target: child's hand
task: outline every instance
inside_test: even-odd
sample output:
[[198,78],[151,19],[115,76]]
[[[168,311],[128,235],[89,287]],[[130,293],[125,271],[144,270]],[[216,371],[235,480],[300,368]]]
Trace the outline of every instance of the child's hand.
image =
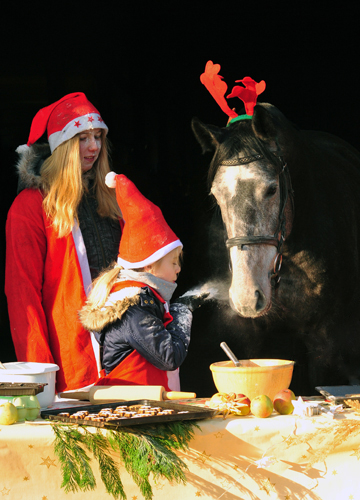
[[209,297],[209,292],[203,292],[205,293],[201,293],[198,295],[184,295],[178,298],[171,303],[181,303],[187,306],[192,312],[197,308],[201,306]]

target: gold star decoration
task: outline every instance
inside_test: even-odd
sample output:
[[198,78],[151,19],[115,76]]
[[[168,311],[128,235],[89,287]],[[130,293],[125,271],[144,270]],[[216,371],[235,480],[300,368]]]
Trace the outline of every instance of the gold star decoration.
[[10,491],[10,489],[8,489],[5,487],[1,490],[0,491],[2,494],[2,496],[8,495]]
[[195,495],[196,497],[200,497],[201,496],[201,492],[200,491],[196,491]]
[[26,475],[23,479],[23,481],[28,481],[31,479],[27,476]]
[[332,472],[332,476],[333,474],[334,476],[338,474],[336,470],[333,470]]
[[360,458],[360,448],[352,450],[355,452],[349,456],[356,456],[358,461]]
[[270,494],[270,490],[271,491],[275,492],[275,484],[277,483],[271,483],[270,478],[265,479],[267,480],[263,480],[261,481],[262,487],[261,486],[260,490],[265,490],[268,495]]
[[214,433],[214,436],[217,438],[221,438],[225,435],[223,433],[219,431],[219,432]]
[[230,482],[225,478],[220,481],[220,483],[223,488],[223,489],[228,491],[233,485],[234,484]]
[[290,500],[290,495],[286,495],[284,498],[284,500]]
[[353,500],[354,499],[353,495],[350,495],[349,498],[349,500]]
[[33,448],[35,447],[31,444],[27,446],[32,449]]
[[287,440],[285,440],[288,445],[292,445],[295,441],[296,443],[297,438],[295,436],[291,435],[290,435],[285,439]]
[[198,460],[202,462],[203,463],[207,462],[205,461],[209,459],[210,459],[211,455],[207,455],[205,451],[203,451],[203,453],[198,456],[196,460]]
[[43,500],[48,500],[47,496],[43,496],[42,499]]
[[260,427],[259,426],[255,426],[254,431],[260,431]]
[[133,496],[132,499],[133,500],[137,500],[138,497],[137,496]]
[[244,472],[243,474],[243,469],[237,465],[236,464],[232,467],[238,474],[238,479],[244,479],[245,477]]
[[55,459],[54,460],[52,459],[48,456],[46,459],[42,457],[41,458],[43,461],[44,462],[39,465],[46,465],[48,469],[49,469],[51,465],[55,466],[56,468]]
[[163,483],[158,482],[156,483],[155,484],[155,489],[157,490],[161,490],[163,489],[165,484]]

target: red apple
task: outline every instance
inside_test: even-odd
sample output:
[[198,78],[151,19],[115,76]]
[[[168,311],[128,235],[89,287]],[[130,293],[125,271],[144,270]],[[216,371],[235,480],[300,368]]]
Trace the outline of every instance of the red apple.
[[290,414],[294,411],[294,407],[291,401],[296,399],[295,394],[289,389],[285,389],[278,392],[275,396],[273,400],[274,409],[280,414],[285,415]]
[[260,418],[265,418],[270,416],[273,410],[273,404],[271,400],[268,396],[264,395],[259,395],[252,400],[250,408],[253,415]]
[[235,396],[234,400],[237,402],[241,403],[246,404],[250,407],[251,403],[250,399],[245,395],[243,394],[235,394]]

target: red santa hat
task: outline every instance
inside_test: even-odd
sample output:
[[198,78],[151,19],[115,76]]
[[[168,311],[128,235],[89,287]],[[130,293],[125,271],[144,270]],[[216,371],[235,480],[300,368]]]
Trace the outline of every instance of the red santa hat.
[[107,174],[105,181],[108,187],[116,188],[116,197],[124,219],[125,223],[119,247],[118,264],[126,269],[138,269],[154,263],[178,247],[182,248],[182,243],[171,229],[166,222],[160,209],[148,199],[144,197],[132,182],[125,175],[116,175],[113,171]]
[[99,111],[89,102],[84,93],[79,92],[69,94],[52,104],[39,110],[33,119],[27,144],[19,147],[17,151],[20,152],[25,148],[32,145],[44,134],[46,130],[51,151],[52,152],[61,144],[81,132],[91,129],[99,128],[104,129],[107,134],[108,129],[101,117]]

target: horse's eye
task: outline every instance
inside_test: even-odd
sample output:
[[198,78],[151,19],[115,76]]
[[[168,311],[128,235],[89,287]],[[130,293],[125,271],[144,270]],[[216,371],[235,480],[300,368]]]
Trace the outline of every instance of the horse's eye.
[[274,195],[275,194],[277,190],[277,186],[273,185],[275,186],[271,186],[267,189],[266,193],[266,197],[270,197]]

